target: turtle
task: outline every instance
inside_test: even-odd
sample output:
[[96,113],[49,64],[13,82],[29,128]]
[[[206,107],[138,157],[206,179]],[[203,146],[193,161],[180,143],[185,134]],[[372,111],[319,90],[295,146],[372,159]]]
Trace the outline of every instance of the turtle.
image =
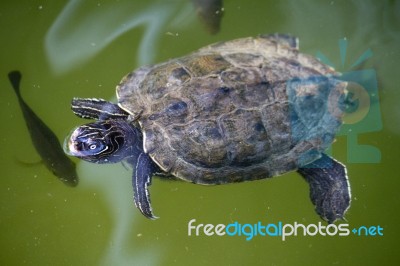
[[98,98],[74,98],[71,105],[72,111],[81,118],[96,120],[73,129],[65,142],[65,153],[93,163],[107,163],[126,162],[133,167],[132,181],[134,203],[144,216],[151,219],[159,218],[153,214],[148,188],[154,176],[167,179],[182,180],[196,184],[209,185],[224,184],[270,178],[296,170],[309,183],[311,200],[319,217],[330,223],[343,218],[350,205],[350,187],[345,166],[328,155],[324,153],[333,142],[342,123],[346,108],[347,84],[333,68],[320,62],[317,58],[299,52],[298,38],[290,35],[276,33],[236,39],[209,45],[187,55],[158,64],[140,67],[124,77],[116,89],[118,104]]

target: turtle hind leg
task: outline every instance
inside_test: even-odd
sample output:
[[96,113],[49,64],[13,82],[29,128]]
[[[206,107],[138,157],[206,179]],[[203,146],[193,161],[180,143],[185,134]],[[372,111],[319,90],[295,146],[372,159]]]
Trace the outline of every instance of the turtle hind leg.
[[298,172],[303,176],[310,186],[310,197],[312,202],[315,206],[317,212],[321,218],[331,223],[335,222],[338,219],[343,219],[345,213],[350,206],[350,199],[351,195],[350,190],[350,185],[348,181],[346,169],[344,165],[328,156],[323,153],[321,158],[299,169]]

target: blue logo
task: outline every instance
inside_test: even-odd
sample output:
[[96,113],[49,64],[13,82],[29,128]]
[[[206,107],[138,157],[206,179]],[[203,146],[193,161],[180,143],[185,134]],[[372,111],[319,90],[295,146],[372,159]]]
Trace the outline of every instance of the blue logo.
[[348,82],[347,90],[349,91],[349,99],[352,104],[346,108],[345,112],[344,123],[338,135],[346,135],[347,139],[347,162],[352,163],[379,163],[381,159],[381,155],[380,150],[369,143],[368,144],[359,142],[359,136],[366,133],[376,132],[382,130],[382,123],[379,103],[377,79],[376,71],[373,69],[362,69],[363,64],[373,55],[372,51],[369,49],[360,55],[358,59],[345,71],[347,47],[348,43],[345,38],[339,40],[340,57],[341,66],[337,67],[332,61],[321,52],[317,52],[317,57],[324,63],[333,67],[337,70],[342,72],[341,80]]

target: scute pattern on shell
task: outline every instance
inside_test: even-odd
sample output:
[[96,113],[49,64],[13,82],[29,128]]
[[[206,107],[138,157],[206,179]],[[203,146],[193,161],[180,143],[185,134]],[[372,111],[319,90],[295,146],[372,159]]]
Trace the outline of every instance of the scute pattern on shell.
[[138,120],[144,136],[144,149],[163,170],[180,178],[194,183],[209,184],[226,183],[270,177],[292,170],[316,160],[332,141],[341,124],[341,101],[345,92],[346,84],[328,76],[339,75],[333,69],[321,63],[313,57],[299,53],[295,40],[278,36],[260,36],[256,38],[246,38],[210,45],[187,56],[149,67],[143,67],[125,77],[117,88],[117,94],[120,106],[132,115],[132,120]]

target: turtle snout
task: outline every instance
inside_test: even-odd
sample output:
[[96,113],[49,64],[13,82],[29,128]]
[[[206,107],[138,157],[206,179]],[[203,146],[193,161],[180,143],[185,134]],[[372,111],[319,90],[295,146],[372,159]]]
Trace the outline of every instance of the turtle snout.
[[74,156],[76,151],[75,146],[76,148],[76,143],[75,143],[68,137],[67,137],[64,142],[63,148],[65,153],[69,155],[70,155]]
[[63,148],[65,153],[72,156],[78,156],[80,152],[79,151],[78,147],[80,142],[76,141],[76,137],[78,133],[79,132],[77,132],[79,128],[78,128],[74,130],[65,138]]

